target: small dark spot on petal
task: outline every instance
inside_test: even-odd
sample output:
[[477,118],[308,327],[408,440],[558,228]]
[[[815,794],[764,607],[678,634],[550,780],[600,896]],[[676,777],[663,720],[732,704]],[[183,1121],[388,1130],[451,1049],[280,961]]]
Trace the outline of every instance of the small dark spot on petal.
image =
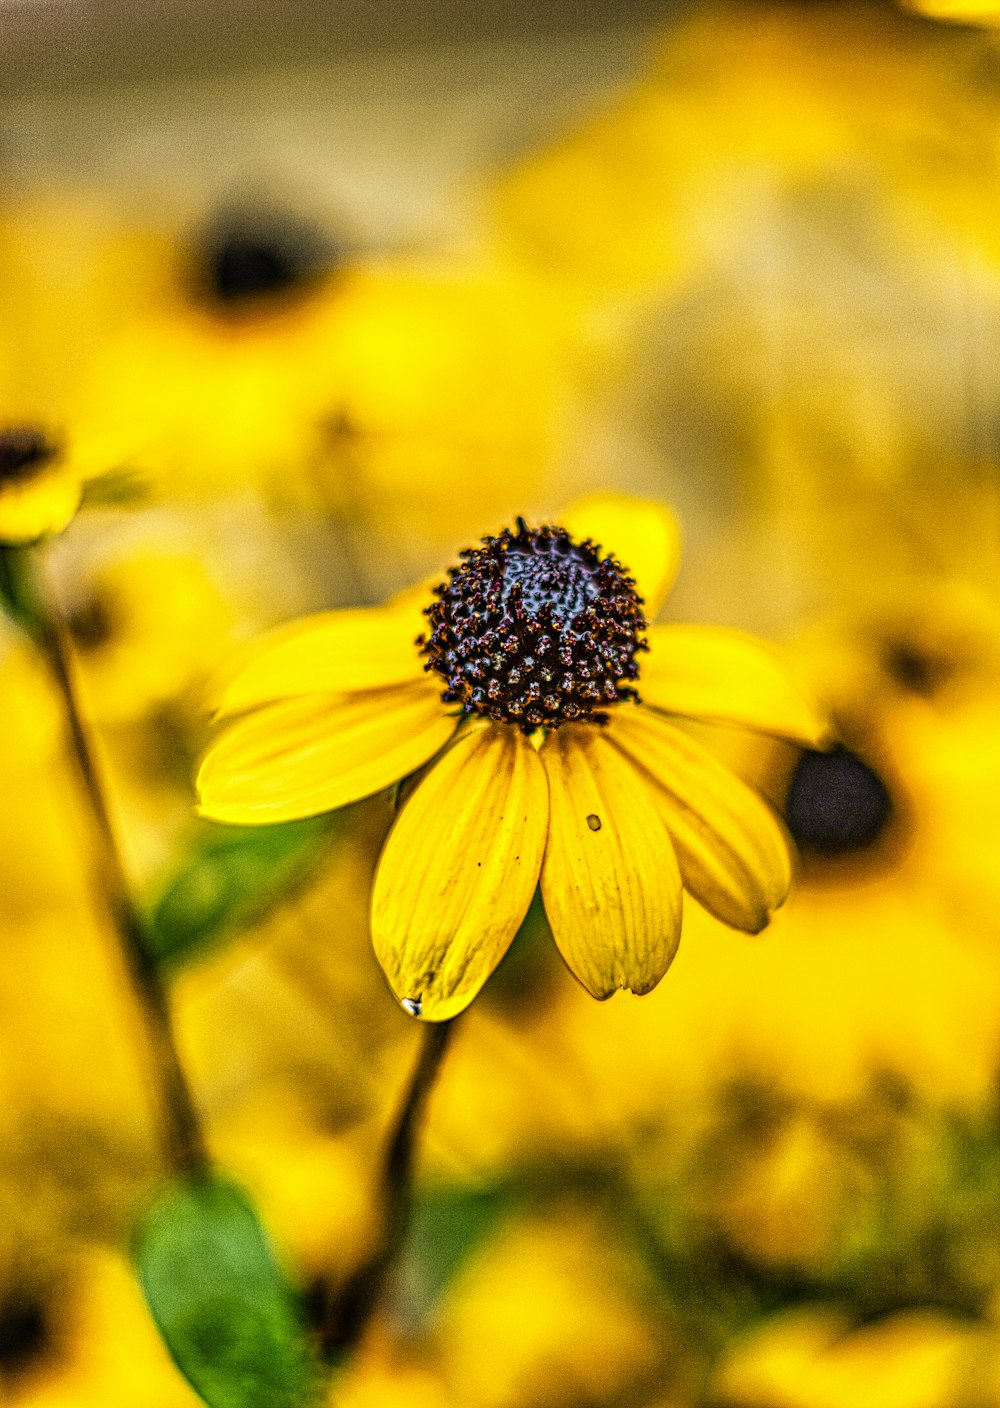
[[601,818],[596,814],[589,814],[586,819],[587,824],[590,830],[596,832],[600,830],[602,826]]

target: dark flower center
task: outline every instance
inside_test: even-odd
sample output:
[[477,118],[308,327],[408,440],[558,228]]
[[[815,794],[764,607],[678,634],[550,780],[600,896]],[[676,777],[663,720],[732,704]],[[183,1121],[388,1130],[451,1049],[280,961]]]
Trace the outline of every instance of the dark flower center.
[[291,216],[281,216],[270,212],[258,215],[234,213],[221,219],[205,231],[197,240],[197,261],[198,281],[211,301],[236,310],[243,302],[254,303],[261,299],[277,298],[303,289],[337,262],[337,254],[321,233]]
[[95,653],[114,639],[120,624],[120,611],[117,604],[107,592],[96,592],[76,606],[67,619],[67,627],[76,647],[84,653]]
[[600,558],[598,546],[589,541],[576,544],[563,528],[548,525],[532,530],[519,518],[516,532],[506,531],[461,554],[462,564],[449,570],[449,580],[435,588],[436,600],[425,611],[432,630],[419,642],[428,670],[437,672],[445,682],[442,699],[498,721],[517,722],[525,731],[575,721],[606,722],[602,707],[638,696],[628,681],[638,678],[637,653],[646,649],[645,620],[633,580],[613,557]]
[[828,752],[805,751],[797,763],[785,802],[784,814],[790,832],[800,847],[819,856],[838,857],[867,850],[880,840],[894,817],[895,808],[888,787],[881,777],[857,755],[842,746]]
[[19,1299],[0,1307],[0,1379],[15,1379],[45,1354],[50,1344],[50,1329],[46,1310],[39,1301],[31,1298],[23,1300]]
[[28,481],[37,474],[55,457],[57,450],[41,432],[31,427],[21,426],[0,430],[0,484]]

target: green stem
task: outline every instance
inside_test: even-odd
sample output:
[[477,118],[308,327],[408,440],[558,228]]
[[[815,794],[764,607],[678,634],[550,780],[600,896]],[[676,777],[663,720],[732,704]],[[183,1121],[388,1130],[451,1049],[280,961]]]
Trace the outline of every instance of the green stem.
[[80,703],[76,682],[71,642],[62,619],[52,605],[37,565],[30,555],[35,549],[4,549],[4,583],[8,600],[46,661],[63,702],[71,745],[82,786],[92,815],[97,846],[97,867],[103,896],[118,939],[129,985],[139,1008],[148,1045],[165,1155],[171,1168],[179,1174],[200,1174],[208,1170],[209,1161],[199,1117],[177,1053],[167,998],[147,941],[143,921],[131,891],[114,832],[96,755]]
[[403,1245],[412,1203],[413,1170],[417,1141],[427,1103],[450,1042],[454,1020],[424,1025],[419,1056],[387,1144],[380,1177],[380,1198],[382,1209],[382,1228],[378,1244],[332,1298],[324,1310],[321,1337],[323,1353],[330,1359],[338,1358],[359,1343],[381,1297],[387,1279]]

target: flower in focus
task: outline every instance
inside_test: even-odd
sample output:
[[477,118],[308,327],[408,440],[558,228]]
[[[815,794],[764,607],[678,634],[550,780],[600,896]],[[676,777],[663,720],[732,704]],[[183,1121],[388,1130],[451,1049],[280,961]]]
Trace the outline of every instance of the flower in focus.
[[[198,777],[203,815],[238,824],[277,822],[321,813],[382,790],[438,758],[403,805],[381,857],[372,895],[372,935],[381,966],[406,1010],[430,1020],[450,1019],[473,999],[509,946],[539,885],[557,946],[580,984],[600,1000],[623,988],[648,993],[666,972],[680,940],[682,887],[727,924],[758,933],[787,893],[791,871],[783,832],[766,804],[728,771],[671,716],[712,719],[814,743],[824,732],[817,712],[763,645],[735,631],[682,625],[647,626],[644,605],[654,614],[674,577],[680,539],[672,514],[652,503],[605,494],[581,501],[556,525],[507,530],[466,551],[431,597],[410,593],[385,608],[329,612],[280,629],[244,659],[224,691],[218,715],[236,718],[209,750]],[[598,543],[621,546],[635,577]]]

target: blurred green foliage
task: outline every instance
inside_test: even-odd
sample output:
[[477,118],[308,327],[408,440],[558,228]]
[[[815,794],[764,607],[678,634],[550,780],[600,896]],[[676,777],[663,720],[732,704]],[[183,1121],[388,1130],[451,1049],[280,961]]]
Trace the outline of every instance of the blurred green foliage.
[[242,1190],[227,1181],[214,1178],[174,1184],[141,1223],[136,1245],[138,1273],[153,1316],[178,1367],[211,1408],[303,1408],[318,1401],[321,1375],[308,1345],[298,1299],[279,1268],[255,1212]]

